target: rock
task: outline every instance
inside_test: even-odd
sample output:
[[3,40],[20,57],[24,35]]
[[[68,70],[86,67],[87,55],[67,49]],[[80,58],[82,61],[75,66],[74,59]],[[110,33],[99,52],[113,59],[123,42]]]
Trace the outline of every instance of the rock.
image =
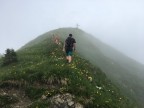
[[75,108],[84,108],[83,105],[79,104],[81,103],[76,103],[75,106]]
[[68,104],[70,106],[71,106],[75,103],[73,101],[69,101]]
[[41,99],[44,100],[47,98],[45,95],[42,95]]
[[7,95],[7,93],[3,92],[3,95]]
[[60,98],[57,98],[56,101],[60,103],[64,103],[64,100]]
[[51,107],[49,108],[84,108],[84,106],[79,103],[75,103],[74,99],[75,97],[76,96],[69,94],[71,93],[67,93],[65,94],[58,94],[50,98],[51,103]]
[[63,85],[67,85],[67,81],[65,80],[61,80],[61,84]]
[[13,94],[14,97],[17,97],[17,94]]

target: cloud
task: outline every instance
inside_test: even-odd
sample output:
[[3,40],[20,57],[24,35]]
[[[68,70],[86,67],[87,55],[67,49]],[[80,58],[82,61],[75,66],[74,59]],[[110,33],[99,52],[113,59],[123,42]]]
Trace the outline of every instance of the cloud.
[[59,0],[61,1],[55,0],[44,0],[40,1],[36,0],[21,0],[23,1],[15,0],[11,1],[7,0],[0,0],[0,19],[1,17],[0,24],[0,53],[3,53],[5,49],[11,47],[15,49],[19,48],[25,44],[39,35],[44,33],[50,30],[55,29],[61,27],[76,27],[77,22],[80,26],[80,28],[93,35],[105,42],[116,48],[129,56],[134,58],[144,63],[144,58],[140,55],[144,53],[142,45],[144,47],[142,40],[144,40],[144,12],[143,14],[144,8],[143,6],[144,2],[143,0],[122,0],[120,1],[110,0]]

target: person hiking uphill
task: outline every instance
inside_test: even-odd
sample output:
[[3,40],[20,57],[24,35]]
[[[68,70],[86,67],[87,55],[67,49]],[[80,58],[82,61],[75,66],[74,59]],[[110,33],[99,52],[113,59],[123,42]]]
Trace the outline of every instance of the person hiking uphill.
[[53,40],[55,44],[60,45],[60,39],[58,35],[54,35],[53,33]]
[[73,51],[75,51],[76,46],[76,42],[74,38],[72,38],[72,34],[69,34],[68,38],[66,39],[64,43],[63,50],[64,51],[66,52],[66,61],[67,59],[68,63],[71,63],[72,59],[72,55]]

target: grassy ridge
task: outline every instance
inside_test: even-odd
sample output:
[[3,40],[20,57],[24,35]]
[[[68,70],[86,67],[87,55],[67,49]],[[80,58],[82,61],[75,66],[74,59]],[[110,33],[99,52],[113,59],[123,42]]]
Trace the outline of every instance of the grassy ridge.
[[[19,62],[15,64],[12,64],[6,67],[1,67],[0,70],[1,75],[0,76],[0,89],[7,88],[7,87],[11,88],[22,89],[25,93],[25,95],[33,102],[28,106],[31,108],[39,107],[44,108],[48,107],[51,103],[50,104],[49,98],[57,94],[72,93],[75,97],[75,101],[76,101],[82,104],[87,108],[137,108],[135,103],[123,95],[121,93],[119,89],[108,80],[105,74],[99,68],[92,65],[87,60],[83,59],[76,53],[74,55],[74,59],[71,64],[67,64],[65,60],[65,55],[62,51],[62,45],[56,45],[52,42],[50,37],[45,39],[41,42],[36,44],[30,45],[17,52]],[[4,106],[7,101],[7,99],[4,100],[0,98],[0,106],[4,107]],[[42,95],[46,95],[47,99],[43,101],[41,98]],[[2,94],[0,97],[4,97]],[[15,97],[14,100],[18,100]],[[11,105],[12,100],[9,104]]]

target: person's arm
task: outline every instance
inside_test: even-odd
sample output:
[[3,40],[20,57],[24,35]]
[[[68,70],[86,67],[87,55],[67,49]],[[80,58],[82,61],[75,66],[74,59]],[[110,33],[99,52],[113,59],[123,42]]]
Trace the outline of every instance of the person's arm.
[[63,51],[65,51],[65,42],[64,40]]
[[73,49],[75,52],[76,48],[76,41],[77,40],[73,39]]
[[75,52],[76,48],[76,43],[74,43],[73,45],[73,49]]

